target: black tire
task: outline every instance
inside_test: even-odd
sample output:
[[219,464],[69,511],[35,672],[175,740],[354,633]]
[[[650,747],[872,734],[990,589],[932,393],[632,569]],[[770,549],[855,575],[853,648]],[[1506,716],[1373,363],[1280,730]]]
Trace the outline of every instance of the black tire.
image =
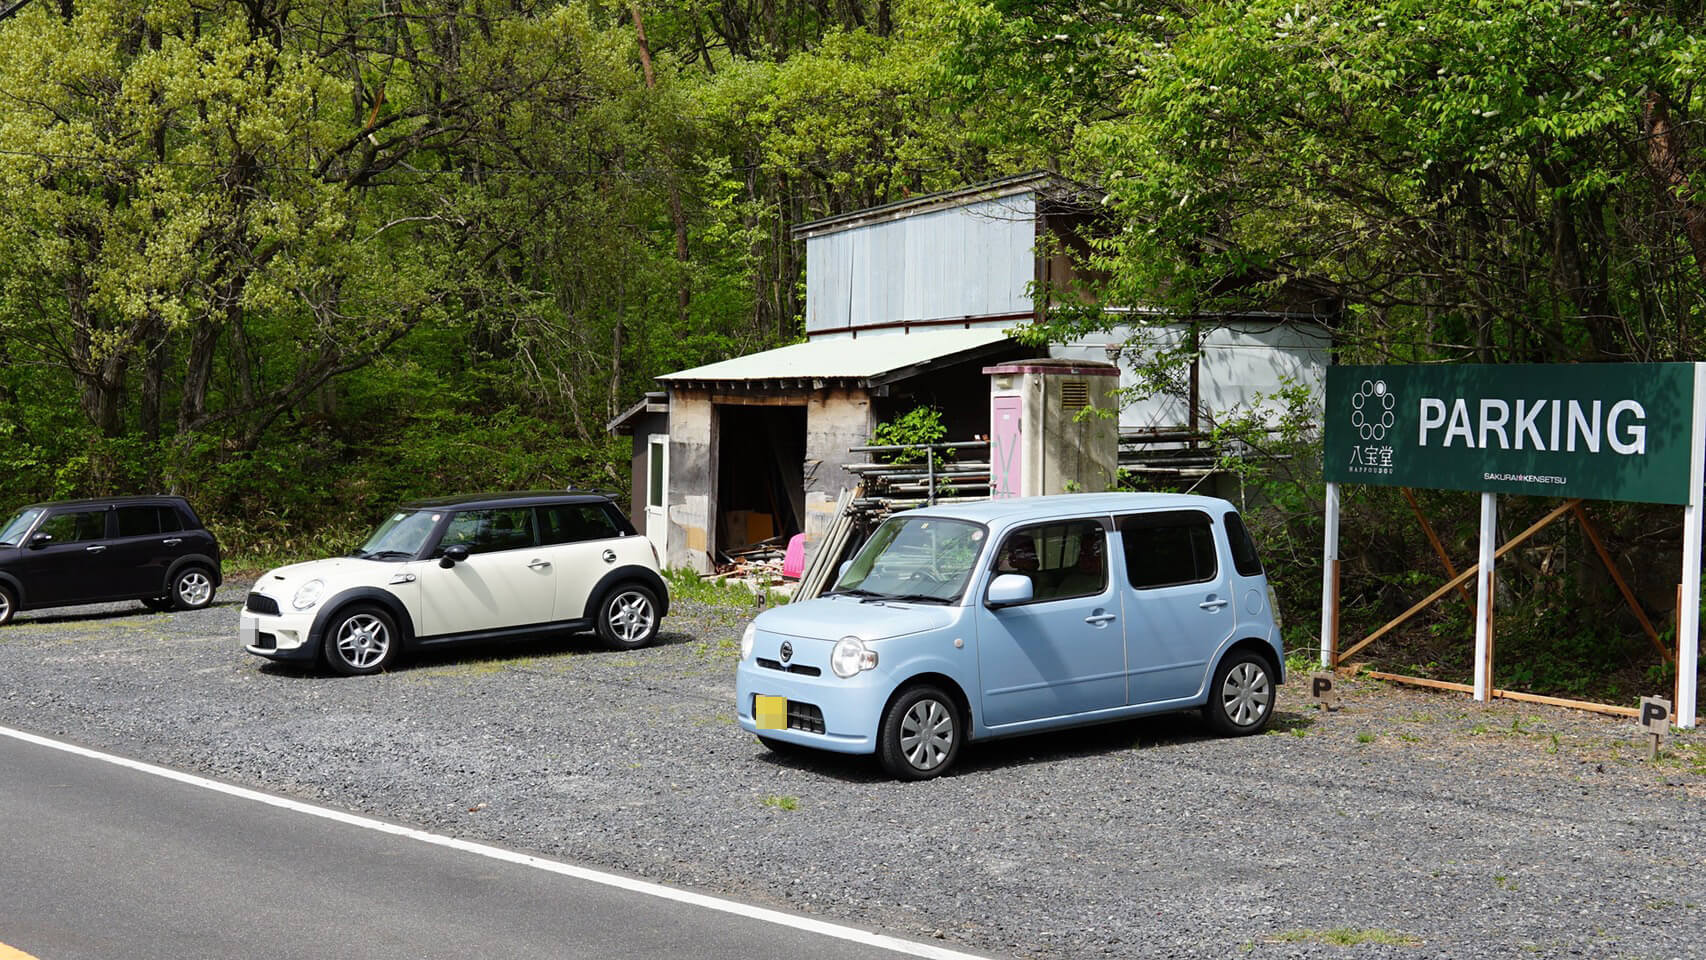
[[1228,655],[1217,668],[1203,712],[1205,720],[1214,731],[1226,736],[1245,736],[1261,732],[1270,724],[1275,710],[1277,696],[1272,667],[1266,658],[1253,650],[1241,650]]
[[600,601],[595,623],[596,631],[601,641],[609,648],[619,650],[634,650],[650,645],[656,638],[661,620],[657,596],[652,589],[638,582],[627,582],[618,585],[607,593]]
[[148,610],[155,612],[165,612],[171,610],[175,604],[171,597],[157,597],[155,598],[145,598],[141,601]]
[[402,639],[395,620],[389,612],[376,605],[358,604],[343,608],[327,621],[327,628],[322,639],[322,658],[331,670],[344,676],[371,675],[389,668],[396,659]]
[[942,690],[933,686],[918,686],[906,690],[893,701],[885,713],[879,729],[878,757],[884,770],[899,780],[924,780],[939,776],[950,768],[957,758],[964,736],[964,721],[956,701]]
[[0,625],[4,625],[12,621],[17,611],[18,603],[15,592],[8,586],[0,583]]
[[170,589],[169,600],[171,607],[180,610],[197,610],[207,608],[212,602],[215,591],[212,574],[204,567],[197,565],[188,565],[173,574]]

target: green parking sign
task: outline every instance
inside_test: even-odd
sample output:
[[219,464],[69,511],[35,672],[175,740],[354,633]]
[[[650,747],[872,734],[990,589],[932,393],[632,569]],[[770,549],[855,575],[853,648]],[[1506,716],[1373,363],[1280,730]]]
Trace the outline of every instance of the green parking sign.
[[1654,364],[1337,366],[1328,368],[1324,433],[1325,480],[1333,482],[1675,504],[1689,504],[1695,373],[1693,363]]

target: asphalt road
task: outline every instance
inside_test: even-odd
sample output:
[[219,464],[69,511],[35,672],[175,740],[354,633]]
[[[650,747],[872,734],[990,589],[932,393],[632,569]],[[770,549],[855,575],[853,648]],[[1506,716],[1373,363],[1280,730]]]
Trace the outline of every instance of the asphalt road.
[[[0,735],[0,878],[0,957],[8,944],[44,960],[224,957],[371,960],[432,957],[568,958],[776,958],[832,960],[904,955],[883,948],[874,935],[845,939],[504,860],[471,849],[424,841],[406,829],[344,814],[345,822]],[[926,944],[916,944],[913,956],[964,956]]]

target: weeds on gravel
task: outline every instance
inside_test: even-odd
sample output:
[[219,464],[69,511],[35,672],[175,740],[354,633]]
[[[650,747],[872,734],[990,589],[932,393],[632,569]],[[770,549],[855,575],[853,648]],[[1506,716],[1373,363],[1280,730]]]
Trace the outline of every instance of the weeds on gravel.
[[1421,938],[1410,934],[1374,928],[1360,930],[1347,927],[1323,930],[1303,929],[1283,932],[1267,939],[1274,943],[1316,942],[1336,946],[1356,946],[1364,944],[1373,944],[1393,946],[1420,946],[1424,943]]
[[[757,596],[750,588],[738,583],[731,583],[725,580],[705,580],[689,568],[672,568],[663,572],[673,601],[692,600],[714,606],[754,609],[758,607]],[[764,606],[771,606],[788,603],[787,595],[774,590],[765,590]]]
[[797,797],[790,795],[767,795],[760,800],[764,806],[789,811],[797,810],[799,802]]
[[1376,738],[1374,734],[1367,732],[1360,732],[1356,735],[1356,739],[1359,744],[1369,744],[1375,742]]

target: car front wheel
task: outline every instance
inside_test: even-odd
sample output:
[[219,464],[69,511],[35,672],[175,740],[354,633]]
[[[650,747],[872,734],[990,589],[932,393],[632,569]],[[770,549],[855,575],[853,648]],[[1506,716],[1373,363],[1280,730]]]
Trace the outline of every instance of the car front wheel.
[[9,587],[0,584],[0,626],[9,623],[15,615],[17,607],[17,600],[15,595]]
[[400,638],[395,622],[389,613],[379,607],[362,605],[346,608],[331,619],[323,641],[323,656],[329,667],[336,672],[345,675],[365,675],[377,673],[389,666],[395,660]]
[[1258,653],[1246,650],[1228,656],[1216,672],[1208,702],[1204,708],[1205,719],[1212,728],[1223,735],[1240,736],[1258,733],[1271,721],[1276,698],[1272,670],[1267,660]]
[[212,577],[204,568],[192,566],[182,570],[173,577],[170,598],[174,607],[181,610],[196,610],[205,608],[211,604],[214,594],[214,588]]
[[883,768],[891,775],[901,779],[922,780],[939,776],[951,767],[957,757],[963,737],[961,716],[954,700],[938,688],[923,685],[906,691],[893,702],[885,713],[880,727],[878,755]]
[[645,647],[655,639],[659,628],[658,601],[652,590],[637,583],[627,583],[617,587],[600,604],[596,625],[597,632],[603,643],[612,649],[627,650]]

